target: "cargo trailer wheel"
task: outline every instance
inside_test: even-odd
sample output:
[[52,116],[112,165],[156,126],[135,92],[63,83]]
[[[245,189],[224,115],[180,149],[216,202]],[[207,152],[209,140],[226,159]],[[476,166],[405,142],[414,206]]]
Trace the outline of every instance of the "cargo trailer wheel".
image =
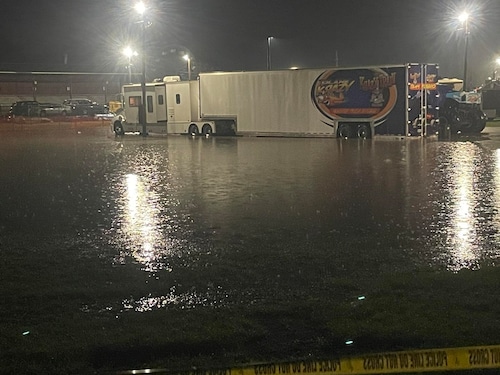
[[191,124],[188,129],[188,134],[195,136],[199,135],[199,129],[197,125],[195,124]]
[[357,133],[358,137],[360,138],[367,139],[371,138],[371,130],[368,124],[361,124],[358,126]]
[[202,127],[202,135],[205,136],[210,136],[212,134],[213,130],[211,125],[209,124],[204,124]]
[[338,137],[347,139],[351,137],[351,128],[349,124],[342,124],[339,126],[338,133]]

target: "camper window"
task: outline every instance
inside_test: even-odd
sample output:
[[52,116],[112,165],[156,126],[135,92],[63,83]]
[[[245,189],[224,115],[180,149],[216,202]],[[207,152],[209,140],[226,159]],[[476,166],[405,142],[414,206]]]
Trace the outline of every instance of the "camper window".
[[153,97],[151,96],[147,96],[147,109],[149,113],[152,113],[153,111]]
[[130,107],[136,107],[140,106],[141,102],[141,96],[130,96],[128,102]]

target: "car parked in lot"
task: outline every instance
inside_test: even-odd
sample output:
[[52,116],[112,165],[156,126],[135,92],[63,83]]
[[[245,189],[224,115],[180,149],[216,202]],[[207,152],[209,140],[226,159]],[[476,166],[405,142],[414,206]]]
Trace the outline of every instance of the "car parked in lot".
[[62,104],[50,103],[39,103],[40,107],[40,116],[51,116],[60,115],[65,116],[71,113],[71,107],[67,105]]
[[64,100],[63,105],[67,106],[71,109],[71,114],[74,115],[93,116],[97,114],[105,114],[109,112],[109,108],[107,105],[99,104],[89,99],[83,98],[76,98],[74,99],[70,99]]
[[16,116],[20,116],[35,117],[40,116],[41,109],[40,104],[36,101],[17,101],[11,105],[9,112],[9,117]]

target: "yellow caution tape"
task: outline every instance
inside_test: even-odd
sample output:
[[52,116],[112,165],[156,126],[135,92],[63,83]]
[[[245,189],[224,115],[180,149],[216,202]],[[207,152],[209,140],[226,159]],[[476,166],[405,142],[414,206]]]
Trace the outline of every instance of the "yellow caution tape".
[[485,346],[418,350],[378,353],[359,356],[321,360],[307,360],[278,363],[267,363],[224,369],[203,370],[199,369],[190,371],[168,372],[172,374],[195,375],[297,375],[301,374],[312,375],[365,374],[411,373],[441,371],[448,371],[477,369],[500,368],[500,345]]

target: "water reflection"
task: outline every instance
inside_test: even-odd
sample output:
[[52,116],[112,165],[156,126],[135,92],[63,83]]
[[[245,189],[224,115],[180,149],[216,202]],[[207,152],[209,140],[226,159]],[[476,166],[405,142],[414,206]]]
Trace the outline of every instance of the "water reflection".
[[[497,257],[498,227],[495,195],[488,192],[499,190],[497,163],[493,155],[471,142],[428,143],[383,141],[364,144],[333,143],[323,140],[214,140],[186,143],[185,139],[174,139],[165,144],[150,143],[134,151],[135,143],[127,144],[123,152],[127,164],[119,168],[118,179],[123,191],[115,197],[117,206],[115,219],[122,226],[113,236],[121,240],[119,263],[131,256],[145,271],[153,273],[164,269],[172,271],[174,257],[184,257],[189,268],[200,253],[208,254],[208,262],[216,260],[217,252],[210,253],[215,243],[227,252],[238,243],[246,243],[246,249],[232,250],[250,252],[259,245],[251,241],[263,240],[279,249],[285,240],[295,242],[299,248],[302,240],[317,239],[317,247],[327,246],[328,239],[336,233],[335,242],[346,241],[346,249],[335,247],[335,259],[342,259],[344,251],[352,257],[350,241],[358,245],[364,241],[380,243],[381,249],[359,255],[360,259],[375,255],[394,262],[407,255],[406,266],[424,263],[453,270],[480,267],[481,263]],[[399,243],[388,253],[382,244],[394,236]],[[359,271],[355,260],[343,266],[354,272]],[[421,249],[418,256],[411,248]],[[414,242],[408,246],[405,237]]]
[[494,195],[489,192],[500,190],[499,178],[493,178],[495,160],[476,144],[468,142],[458,142],[449,144],[443,147],[444,154],[439,155],[446,160],[438,164],[438,168],[442,168],[441,173],[443,191],[439,204],[440,209],[439,216],[441,220],[437,222],[437,231],[435,235],[439,237],[440,231],[445,234],[445,252],[441,253],[441,257],[448,255],[447,266],[450,270],[457,271],[463,268],[478,268],[487,257],[488,252],[496,246],[492,233],[498,232],[498,227],[492,226],[492,219],[498,216],[495,208]]
[[457,147],[452,150],[451,159],[451,166],[459,166],[450,171],[449,178],[450,190],[449,192],[453,211],[452,216],[452,224],[447,231],[448,241],[452,244],[451,251],[453,259],[452,268],[457,269],[469,266],[480,257],[480,243],[477,235],[476,228],[479,222],[471,210],[479,204],[478,199],[478,195],[474,190],[475,161],[477,157],[477,147],[466,143],[465,147]]
[[221,306],[227,304],[228,296],[219,285],[216,289],[210,288],[204,292],[198,292],[194,290],[187,292],[181,292],[177,291],[175,286],[172,286],[166,295],[157,296],[150,294],[146,296],[135,299],[131,298],[123,300],[121,310],[126,311],[146,312],[158,309],[164,309],[174,307],[179,307],[183,309],[190,309],[198,306],[213,307]]
[[[495,209],[494,214],[491,218],[493,227],[498,229],[493,234],[496,243],[500,244],[500,189],[500,149],[496,149],[494,153],[494,159],[492,164],[494,165],[494,184],[497,188],[491,193],[492,197],[492,203]],[[499,245],[494,254],[488,254],[494,258],[500,259],[500,250],[497,250],[500,246]]]
[[[179,246],[179,241],[175,235],[178,225],[175,213],[176,201],[162,191],[165,187],[161,177],[163,172],[160,168],[163,157],[151,153],[157,159],[147,158],[143,162],[135,164],[132,169],[138,169],[138,173],[118,174],[112,181],[119,187],[115,196],[110,198],[114,200],[116,205],[113,216],[114,232],[110,233],[116,245],[120,250],[119,254],[115,258],[116,263],[125,264],[130,257],[140,264],[143,271],[154,273],[163,269],[171,271],[171,266],[167,258],[173,255]],[[127,165],[125,169],[131,167]]]
[[137,174],[128,174],[126,177],[126,198],[127,202],[126,209],[124,213],[124,233],[129,237],[131,246],[130,252],[138,262],[143,263],[146,271],[154,271],[158,270],[160,262],[158,260],[162,255],[159,250],[157,244],[162,243],[159,228],[158,207],[155,207],[159,200],[155,196],[154,192],[149,191]]

